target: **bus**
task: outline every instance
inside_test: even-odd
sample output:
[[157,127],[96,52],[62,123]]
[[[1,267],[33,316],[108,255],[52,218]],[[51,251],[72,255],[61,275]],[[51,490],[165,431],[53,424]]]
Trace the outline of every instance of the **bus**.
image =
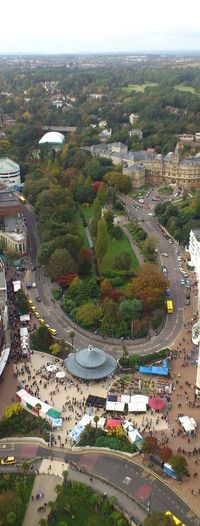
[[174,523],[178,526],[187,526],[182,522],[174,515],[169,511],[167,511],[166,510],[165,515],[171,517],[174,521]]
[[19,195],[18,198],[23,204],[27,201],[26,200],[22,195]]
[[167,300],[166,305],[168,315],[169,314],[173,313],[173,304],[172,300]]

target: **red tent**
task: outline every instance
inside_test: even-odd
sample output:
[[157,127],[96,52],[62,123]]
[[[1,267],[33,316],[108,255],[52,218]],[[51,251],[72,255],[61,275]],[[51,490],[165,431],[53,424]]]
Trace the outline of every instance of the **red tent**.
[[106,423],[106,427],[113,428],[115,428],[121,425],[122,423],[122,421],[118,419],[107,419]]
[[148,404],[151,409],[157,410],[161,410],[165,407],[166,403],[166,400],[163,398],[157,396],[155,397],[149,398]]

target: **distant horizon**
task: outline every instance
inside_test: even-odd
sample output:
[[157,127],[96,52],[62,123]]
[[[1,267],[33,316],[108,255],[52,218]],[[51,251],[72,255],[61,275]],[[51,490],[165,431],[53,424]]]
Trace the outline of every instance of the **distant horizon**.
[[109,51],[90,51],[58,52],[29,51],[25,52],[23,51],[13,52],[15,51],[0,52],[0,57],[13,56],[13,57],[26,56],[105,56],[103,55],[110,56],[114,56],[112,55],[118,56],[131,55],[135,56],[164,55],[198,55],[200,56],[200,48],[198,49],[182,49],[166,50],[168,49],[158,50],[154,49],[150,50],[139,50],[115,51],[117,50]]

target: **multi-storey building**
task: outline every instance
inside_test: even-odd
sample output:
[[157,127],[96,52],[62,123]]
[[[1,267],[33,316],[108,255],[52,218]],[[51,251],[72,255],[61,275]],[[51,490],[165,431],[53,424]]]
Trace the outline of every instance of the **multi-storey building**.
[[21,183],[20,172],[20,168],[19,164],[8,158],[0,158],[0,181],[4,182],[7,186],[12,185],[18,185]]
[[26,253],[27,249],[27,230],[21,212],[21,206],[18,200],[13,193],[2,184],[0,184],[0,240],[5,248],[21,253]]
[[195,229],[190,231],[189,246],[189,250],[191,258],[191,263],[195,269],[198,285],[198,298],[197,296],[198,303],[197,307],[198,311],[197,313],[198,317],[198,321],[193,325],[192,332],[192,341],[196,346],[197,344],[199,349],[198,356],[197,366],[196,383],[196,394],[197,398],[200,398],[200,316],[200,259],[200,229]]
[[[129,151],[128,150],[127,146],[121,143],[110,143],[105,145],[99,144],[95,145],[88,148],[93,156],[105,157],[111,160],[115,165],[119,164],[123,164],[123,173],[129,175],[132,182],[133,188],[141,188],[145,183],[156,184],[175,184],[179,186],[187,188],[198,187],[200,184],[200,155],[198,152],[195,156],[187,157],[183,159],[180,156],[179,146],[178,143],[175,152],[170,152],[166,155],[158,154],[153,150]],[[138,176],[140,171],[141,177]]]

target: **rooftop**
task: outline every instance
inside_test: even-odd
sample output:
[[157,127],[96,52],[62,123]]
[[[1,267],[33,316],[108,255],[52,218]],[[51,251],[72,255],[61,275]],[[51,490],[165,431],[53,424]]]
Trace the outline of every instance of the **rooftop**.
[[0,174],[9,173],[15,172],[20,170],[20,168],[19,164],[8,158],[0,158]]
[[200,243],[200,229],[192,229],[193,232],[198,242],[199,241]]
[[58,144],[62,145],[65,139],[64,135],[62,133],[55,131],[52,131],[45,133],[42,137],[39,142],[39,144],[43,144],[47,143],[52,144]]
[[65,366],[72,375],[86,380],[95,380],[104,378],[113,374],[117,367],[117,362],[113,357],[101,350],[93,347],[90,344],[87,348],[79,351],[75,353],[70,353],[65,361]]

